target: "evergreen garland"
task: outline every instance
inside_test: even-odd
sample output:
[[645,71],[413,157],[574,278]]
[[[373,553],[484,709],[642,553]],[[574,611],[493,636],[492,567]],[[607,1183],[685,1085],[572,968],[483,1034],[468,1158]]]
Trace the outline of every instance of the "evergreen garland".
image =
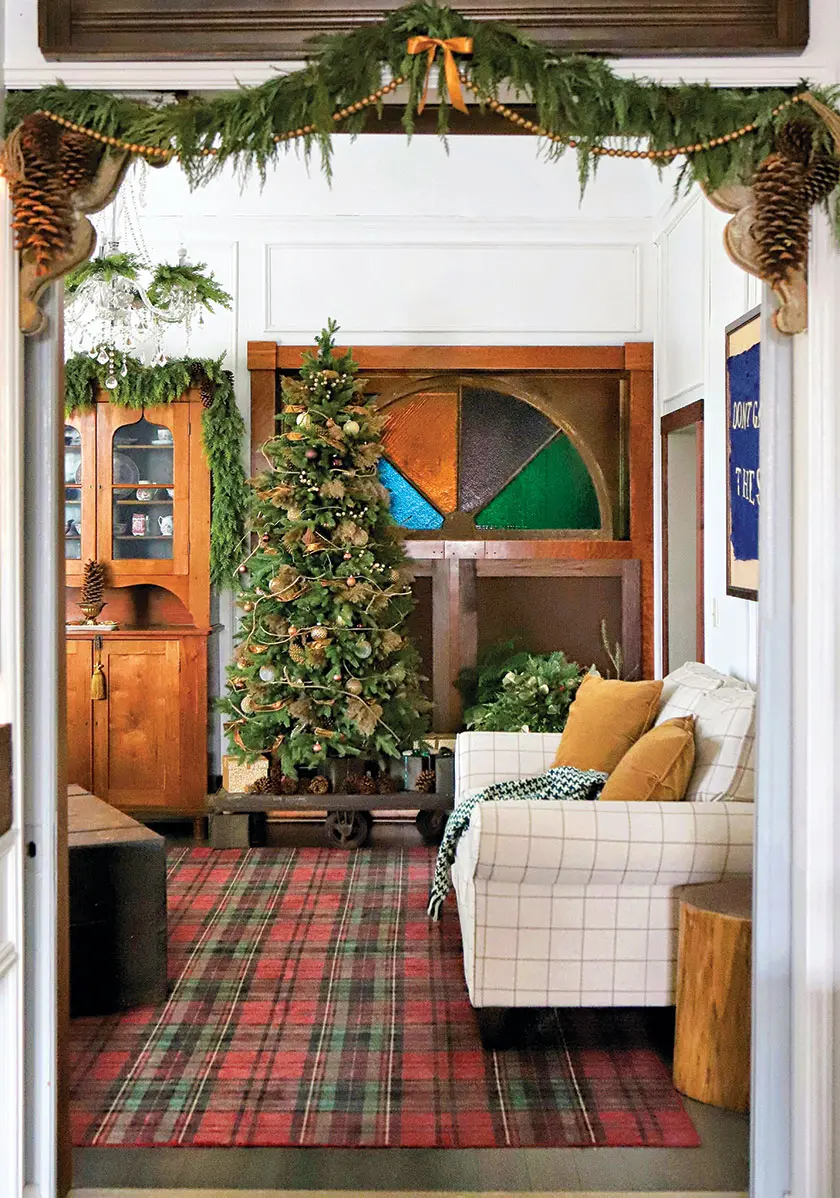
[[[118,387],[107,392],[111,404],[132,409],[164,405],[174,402],[188,389],[206,380],[213,389],[212,398],[202,414],[202,440],[213,486],[210,537],[210,578],[213,585],[223,587],[232,584],[244,533],[244,523],[248,494],[241,462],[244,422],[236,404],[231,372],[222,368],[221,359],[184,358],[171,360],[162,367],[147,367],[134,358],[126,357],[127,376],[118,378]],[[103,386],[109,368],[84,354],[77,354],[65,363],[65,412],[69,414],[94,408],[97,386]]]
[[[596,164],[589,150],[611,138],[631,147],[641,142],[651,149],[696,145],[755,122],[756,131],[716,147],[687,154],[682,179],[712,191],[728,183],[750,183],[758,166],[774,148],[777,132],[791,118],[790,106],[773,113],[793,92],[783,88],[718,88],[702,84],[660,85],[646,80],[619,78],[605,60],[581,54],[561,55],[507,23],[470,21],[449,7],[416,0],[374,24],[316,40],[307,66],[255,86],[207,98],[196,96],[166,104],[155,104],[109,93],[54,85],[7,96],[5,127],[11,131],[29,114],[43,108],[96,131],[134,144],[174,150],[193,186],[213,176],[229,161],[246,170],[254,165],[262,177],[280,152],[275,137],[312,124],[315,130],[302,138],[307,155],[317,145],[325,171],[329,174],[333,113],[380,89],[384,75],[405,77],[409,93],[402,121],[409,135],[426,74],[426,56],[407,54],[407,39],[418,34],[445,39],[464,35],[475,39],[473,56],[457,60],[486,98],[495,98],[508,86],[520,100],[535,104],[539,124],[557,134],[576,138],[581,184],[585,184]],[[836,155],[830,132],[819,117],[809,112],[817,148]],[[340,125],[343,132],[360,133],[376,108],[353,113]],[[813,87],[812,95],[837,112],[837,90]],[[447,132],[449,113],[442,72],[439,132]],[[546,151],[551,158],[563,155],[566,146],[550,142]]]

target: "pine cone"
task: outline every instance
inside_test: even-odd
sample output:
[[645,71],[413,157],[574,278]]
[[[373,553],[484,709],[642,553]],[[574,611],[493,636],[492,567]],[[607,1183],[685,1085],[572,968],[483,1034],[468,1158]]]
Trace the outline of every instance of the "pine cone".
[[271,794],[275,793],[269,777],[262,777],[248,785],[246,793],[251,794]]
[[810,207],[821,202],[828,197],[840,182],[840,161],[832,155],[823,151],[819,151],[814,154],[803,184],[803,192],[805,203]]
[[301,664],[304,663],[306,655],[302,646],[296,641],[291,641],[288,651],[290,659],[297,664]]
[[377,790],[379,794],[384,795],[397,793],[398,788],[397,780],[387,773],[381,773],[377,781]]
[[422,770],[418,776],[416,781],[415,788],[418,792],[431,794],[435,792],[436,784],[436,776],[434,770]]
[[100,562],[94,559],[89,559],[85,564],[84,569],[80,603],[93,605],[102,602],[105,586],[105,566]]
[[810,226],[809,207],[805,197],[805,172],[800,164],[780,154],[773,153],[761,164],[753,182],[754,202],[756,214],[751,231],[757,245],[757,263],[764,279],[775,286],[785,281],[794,273],[803,270],[806,264]]
[[269,776],[271,783],[273,792],[278,794],[289,795],[297,793],[299,784],[297,779],[291,777],[285,774],[279,761],[271,761],[269,769]]
[[813,125],[807,121],[798,118],[789,121],[776,136],[775,148],[777,152],[789,159],[806,166],[810,163],[813,150]]
[[58,160],[61,131],[55,123],[37,113],[24,118],[20,128],[20,146],[23,168],[23,177],[11,177],[10,188],[14,211],[12,223],[18,249],[31,252],[35,258],[38,274],[47,273],[53,260],[64,253],[71,239],[72,212]]
[[346,793],[351,794],[372,795],[377,793],[377,784],[370,774],[352,774],[348,773],[344,788]]
[[307,789],[310,794],[319,795],[326,795],[329,791],[329,783],[326,777],[321,775],[317,775],[309,781]]
[[200,385],[200,390],[201,400],[203,408],[207,409],[211,407],[215,394],[215,387],[205,378]]
[[63,183],[69,193],[74,193],[90,183],[96,173],[103,151],[102,145],[85,135],[64,129],[59,145],[58,162]]

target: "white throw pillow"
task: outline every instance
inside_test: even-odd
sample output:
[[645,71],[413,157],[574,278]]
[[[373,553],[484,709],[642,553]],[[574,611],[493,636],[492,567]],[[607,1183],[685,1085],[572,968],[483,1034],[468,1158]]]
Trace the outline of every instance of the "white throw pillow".
[[754,797],[754,765],[753,758],[756,693],[748,687],[727,685],[708,692],[699,701],[694,711],[696,755],[695,767],[685,796],[685,800],[698,802],[731,801],[752,801]]
[[667,675],[664,680],[659,712],[655,721],[655,727],[671,719],[695,714],[698,705],[705,695],[718,689],[727,683],[727,677],[701,663],[694,662],[685,664]]

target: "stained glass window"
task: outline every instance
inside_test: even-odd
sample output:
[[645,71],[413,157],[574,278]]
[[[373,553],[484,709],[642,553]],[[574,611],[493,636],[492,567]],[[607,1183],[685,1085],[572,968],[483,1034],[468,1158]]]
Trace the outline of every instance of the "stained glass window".
[[402,527],[415,531],[435,531],[443,527],[446,517],[457,517],[458,536],[471,529],[536,531],[601,529],[601,517],[597,493],[587,468],[574,444],[549,416],[518,397],[490,388],[463,386],[456,390],[420,392],[397,400],[385,408],[386,423],[383,434],[385,453],[379,468],[380,478],[391,494],[391,513]]
[[542,449],[492,501],[475,516],[476,527],[483,529],[572,529],[591,530],[600,528],[600,515],[597,495],[588,471],[577,450],[563,433],[559,433],[546,448]]
[[557,426],[545,415],[511,395],[488,389],[464,388],[461,407],[461,442],[459,500],[462,510],[472,511],[487,504],[501,489],[557,432]]
[[381,481],[391,494],[391,514],[398,524],[405,528],[418,531],[439,529],[443,524],[443,517],[413,485],[389,462],[383,458],[379,464],[379,475]]

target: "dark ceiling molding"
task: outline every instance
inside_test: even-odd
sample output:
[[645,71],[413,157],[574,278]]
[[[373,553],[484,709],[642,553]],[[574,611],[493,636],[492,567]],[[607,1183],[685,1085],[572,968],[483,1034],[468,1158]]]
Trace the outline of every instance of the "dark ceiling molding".
[[[361,0],[354,4],[295,0],[208,0],[203,4],[186,0],[39,0],[39,45],[47,58],[128,60],[297,59],[305,56],[306,42],[317,33],[345,31],[378,20],[400,5]],[[508,21],[557,48],[615,55],[730,55],[788,53],[803,50],[808,40],[808,0],[646,0],[562,0],[539,4],[515,0],[464,1],[456,6],[468,19]]]

